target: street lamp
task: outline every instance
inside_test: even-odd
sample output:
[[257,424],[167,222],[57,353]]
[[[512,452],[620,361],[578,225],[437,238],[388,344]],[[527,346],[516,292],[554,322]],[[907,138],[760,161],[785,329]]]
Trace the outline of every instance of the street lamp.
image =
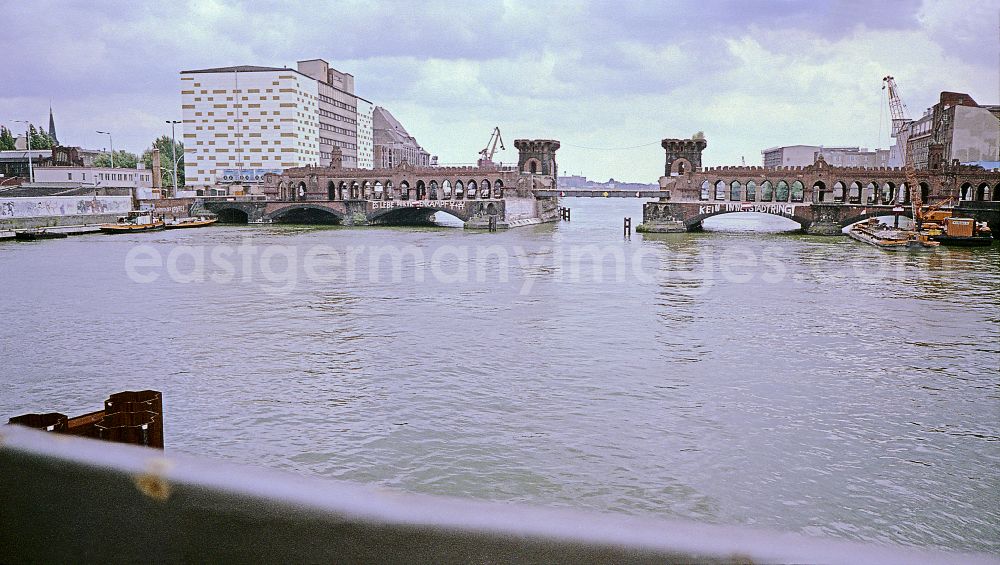
[[168,120],[165,122],[171,125],[171,140],[172,138],[171,152],[173,168],[172,187],[172,196],[176,197],[177,193],[177,163],[176,150],[175,129],[175,125],[183,122],[176,120]]
[[109,132],[99,131],[95,131],[97,133],[109,136],[109,145],[111,149],[111,168],[114,168],[114,154],[112,134]]
[[31,155],[31,147],[30,126],[28,121],[24,120],[12,120],[15,122],[20,123],[24,123],[26,128],[26,133],[27,151],[29,170],[29,182],[32,183],[34,182],[33,173],[33,167]]

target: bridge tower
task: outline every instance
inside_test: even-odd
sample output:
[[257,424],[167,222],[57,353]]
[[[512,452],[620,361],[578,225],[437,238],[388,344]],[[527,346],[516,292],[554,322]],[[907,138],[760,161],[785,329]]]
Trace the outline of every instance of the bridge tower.
[[702,137],[700,138],[678,139],[669,138],[661,140],[661,145],[665,151],[665,176],[683,175],[695,171],[702,170],[702,152],[707,146],[707,141]]
[[514,144],[519,153],[518,168],[521,172],[526,173],[558,176],[558,170],[555,155],[560,146],[560,142],[556,140],[539,140],[517,139]]

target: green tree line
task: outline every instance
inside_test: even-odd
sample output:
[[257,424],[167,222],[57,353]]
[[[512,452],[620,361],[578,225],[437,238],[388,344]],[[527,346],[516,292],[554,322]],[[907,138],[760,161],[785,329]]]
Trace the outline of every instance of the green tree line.
[[[37,127],[33,124],[29,124],[28,133],[30,140],[30,145],[31,149],[50,149],[55,145],[55,141],[41,128]],[[15,139],[20,133],[16,135],[4,126],[0,126],[0,150],[16,150]]]

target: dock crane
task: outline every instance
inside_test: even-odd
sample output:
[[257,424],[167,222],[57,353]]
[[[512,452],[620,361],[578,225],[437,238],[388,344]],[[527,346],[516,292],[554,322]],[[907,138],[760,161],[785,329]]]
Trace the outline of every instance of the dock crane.
[[[904,151],[904,171],[912,209],[912,214],[915,230],[920,231],[924,218],[924,214],[921,190],[915,172],[910,144],[906,143]],[[888,90],[890,112],[892,119],[892,129],[891,136],[895,138],[910,121],[906,116],[906,107],[899,95],[899,91],[893,76],[888,75],[883,78],[883,90]]]
[[493,164],[493,157],[496,151],[498,143],[501,150],[506,150],[502,140],[499,126],[496,125],[487,144],[479,153],[481,157],[476,164],[481,167],[487,165]]
[[912,121],[906,117],[906,107],[899,94],[899,90],[896,84],[893,76],[885,76],[883,80],[882,90],[888,90],[890,112],[892,121],[891,136],[895,138],[905,125]]

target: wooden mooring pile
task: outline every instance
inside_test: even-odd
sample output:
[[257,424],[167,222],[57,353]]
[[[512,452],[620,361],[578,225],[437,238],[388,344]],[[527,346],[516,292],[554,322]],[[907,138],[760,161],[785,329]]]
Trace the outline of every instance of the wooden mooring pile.
[[141,391],[123,391],[111,395],[104,401],[104,409],[73,417],[69,417],[61,413],[31,413],[9,418],[8,424],[19,425],[55,433],[87,437],[120,443],[125,443],[163,449],[163,423],[162,396],[159,391],[145,390]]

